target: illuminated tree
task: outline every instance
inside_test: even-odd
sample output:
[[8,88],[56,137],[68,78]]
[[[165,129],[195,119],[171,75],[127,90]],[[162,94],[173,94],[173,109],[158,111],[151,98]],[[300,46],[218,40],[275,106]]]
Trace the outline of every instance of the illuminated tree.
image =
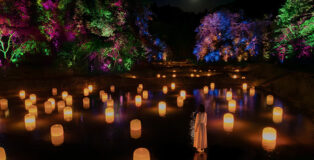
[[313,57],[314,37],[314,21],[313,14],[314,8],[312,2],[307,0],[287,0],[286,2],[279,11],[279,15],[277,16],[275,33],[276,35],[275,39],[276,43],[275,45],[276,53],[282,63],[286,59],[293,59],[308,58]]

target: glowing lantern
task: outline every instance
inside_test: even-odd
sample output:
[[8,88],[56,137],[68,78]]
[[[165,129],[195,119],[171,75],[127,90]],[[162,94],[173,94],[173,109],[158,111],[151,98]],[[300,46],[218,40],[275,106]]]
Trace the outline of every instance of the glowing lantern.
[[280,107],[274,107],[273,110],[273,122],[276,123],[281,123],[283,118],[283,109]]
[[133,154],[133,160],[150,160],[150,154],[148,149],[144,148],[139,148],[135,150]]
[[65,107],[63,113],[64,111],[64,120],[68,122],[72,120],[72,108],[70,107]]
[[6,99],[0,99],[0,106],[1,110],[7,110],[8,108],[8,100]]
[[28,110],[28,108],[32,105],[32,101],[30,99],[26,99],[25,102],[25,109]]
[[194,77],[196,76],[192,73],[191,72],[190,77],[194,78],[192,77]]
[[67,91],[63,91],[62,94],[62,99],[65,100],[68,95],[68,92]]
[[263,148],[267,151],[273,151],[275,149],[276,145],[277,133],[275,129],[271,127],[266,127],[263,129],[262,138],[262,144]]
[[162,75],[162,78],[166,78],[166,75]]
[[141,136],[141,127],[142,129],[141,125],[141,121],[137,119],[135,119],[131,121],[130,124],[130,132],[131,138],[136,139],[140,138]]
[[176,78],[176,74],[172,74],[172,77],[175,78]]
[[70,95],[67,96],[65,102],[66,100],[66,105],[68,106],[72,106],[73,102],[73,97]]
[[19,93],[20,100],[21,98],[22,100],[25,99],[26,95],[26,94],[25,90],[20,90]]
[[166,102],[162,101],[160,103],[159,101],[158,108],[159,114],[162,118],[163,117],[166,115]]
[[143,84],[139,84],[138,87],[139,88],[143,89]]
[[112,108],[106,108],[105,111],[105,118],[107,123],[113,123],[114,121],[114,109]]
[[184,103],[184,97],[180,96],[178,96],[177,99],[177,106],[179,107],[183,107]]
[[65,101],[61,100],[57,102],[58,112],[63,112],[63,110],[65,107]]
[[195,76],[199,78],[201,76],[198,74]]
[[45,113],[47,114],[51,114],[53,111],[52,103],[50,101],[46,101],[44,104]]
[[63,144],[64,140],[64,130],[62,125],[60,124],[55,124],[51,126],[50,129],[51,141],[54,146],[61,146],[59,145]]
[[27,131],[33,131],[36,127],[36,122],[35,115],[31,114],[26,114],[24,117],[25,127]]
[[171,84],[171,90],[174,90],[176,87],[176,85],[173,81]]
[[114,100],[113,99],[109,99],[107,102],[107,107],[114,108]]
[[255,94],[255,88],[253,87],[251,88],[250,88],[249,92],[250,96],[254,96]]
[[234,113],[235,113],[236,109],[236,101],[234,100],[229,100],[228,103],[228,111]]
[[106,102],[107,102],[108,98],[108,94],[107,93],[103,93],[101,99],[103,103]]
[[105,93],[104,90],[100,90],[99,93],[100,99],[102,99],[102,95]]
[[88,85],[89,94],[90,93],[94,92],[93,91],[93,85]]
[[143,88],[139,87],[137,87],[137,93],[140,94],[142,92]]
[[36,118],[38,116],[38,112],[37,107],[36,105],[31,105],[33,106],[30,106],[28,110],[29,112],[29,114],[31,114],[35,116]]
[[235,69],[235,73],[236,71],[237,73],[241,71],[239,69]]
[[143,99],[148,99],[149,95],[147,90],[144,90],[143,93]]
[[180,92],[180,96],[184,98],[185,100],[186,98],[186,91],[185,90],[181,90]]
[[206,75],[209,77],[212,75],[209,73]]
[[242,86],[243,90],[246,91],[248,86],[247,83],[243,83]]
[[54,110],[55,108],[56,102],[55,104],[55,99],[53,98],[49,98],[48,101],[50,101],[52,105],[52,109]]
[[85,96],[89,96],[90,90],[88,88],[84,88],[83,91],[83,95]]
[[30,94],[29,98],[32,102],[32,104],[36,104],[36,99],[37,99],[35,94]]
[[52,88],[52,94],[53,96],[57,96],[57,88]]
[[115,86],[113,85],[110,86],[110,90],[113,94],[115,91]]
[[162,76],[159,74],[157,74],[156,77],[159,78]]
[[173,70],[174,73],[176,73],[176,70]]
[[232,132],[234,124],[234,118],[233,114],[229,113],[225,113],[227,114],[224,114],[223,121],[223,127],[226,132]]
[[267,95],[266,100],[266,104],[269,105],[273,105],[274,101],[274,97],[271,95]]
[[6,160],[6,153],[4,148],[2,147],[0,147],[0,160]]
[[168,90],[168,87],[167,86],[163,86],[163,90],[162,88],[164,94],[167,94]]
[[215,83],[211,82],[213,83],[210,83],[210,89],[213,90],[215,89]]
[[232,77],[233,79],[237,79],[238,78],[237,75],[233,75]]
[[229,90],[226,94],[226,100],[228,101],[232,99],[232,92],[230,91]]
[[208,86],[204,86],[203,89],[204,94],[208,94],[209,90]]
[[140,107],[142,104],[142,99],[140,95],[136,95],[135,98],[135,103],[136,107]]
[[83,108],[85,109],[89,109],[90,107],[90,99],[88,97],[84,97],[83,100]]

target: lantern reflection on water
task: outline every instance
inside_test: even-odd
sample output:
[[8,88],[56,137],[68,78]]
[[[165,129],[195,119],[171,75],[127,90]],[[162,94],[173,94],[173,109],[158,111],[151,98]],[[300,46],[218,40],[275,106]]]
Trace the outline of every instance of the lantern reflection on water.
[[168,87],[167,86],[163,86],[162,90],[163,92],[163,94],[167,94],[168,92]]
[[160,116],[163,117],[166,115],[166,102],[162,101],[160,101],[158,105],[158,111]]
[[22,100],[25,99],[26,95],[26,94],[25,90],[20,90],[19,93],[20,100],[21,98]]
[[26,99],[25,102],[25,108],[27,111],[32,104],[32,101],[30,99]]
[[135,105],[136,107],[140,107],[142,104],[142,99],[140,95],[136,95],[135,98]]
[[185,90],[181,90],[180,92],[180,96],[184,98],[185,100],[186,98],[186,91]]
[[52,103],[50,101],[46,101],[44,104],[44,109],[46,114],[51,114],[53,111]]
[[72,114],[73,116],[72,109],[71,107],[65,107],[63,112],[64,114],[64,120],[68,122],[72,120]]
[[148,99],[149,95],[147,90],[144,90],[143,93],[143,99]]
[[8,108],[8,100],[6,99],[0,99],[0,109],[3,110],[7,110]]
[[109,99],[107,102],[107,107],[110,108],[108,107],[113,108],[114,108],[114,100],[113,99]]
[[67,91],[63,91],[62,94],[62,99],[65,100],[68,95],[68,92]]
[[266,100],[266,104],[269,105],[273,105],[274,101],[274,97],[271,95],[267,95]]
[[58,112],[63,112],[63,110],[65,107],[65,101],[61,100],[57,102]]
[[105,111],[105,118],[107,123],[113,123],[114,121],[114,109],[112,108],[106,108]]
[[4,148],[2,147],[0,147],[0,160],[6,160],[6,153]]
[[57,88],[52,88],[52,94],[53,96],[57,96]]
[[144,148],[139,148],[135,150],[133,154],[133,160],[150,160],[150,154],[148,149]]
[[209,90],[208,86],[204,86],[203,89],[204,94],[208,94]]
[[140,138],[141,136],[141,127],[142,129],[141,125],[141,121],[137,119],[135,119],[131,121],[130,124],[130,134],[131,138],[136,139]]
[[273,110],[273,122],[276,123],[281,123],[283,118],[283,109],[280,107],[274,107]]
[[184,103],[184,98],[182,96],[178,96],[177,99],[177,106],[179,107],[183,107]]
[[226,132],[232,132],[234,124],[234,118],[233,114],[229,113],[225,113],[227,114],[224,114],[223,121],[223,127]]
[[32,102],[32,104],[36,104],[36,100],[37,98],[35,94],[30,94],[29,98]]
[[36,122],[35,115],[31,114],[26,114],[24,117],[25,127],[27,131],[33,131],[36,127]]
[[234,113],[235,113],[236,109],[236,101],[234,100],[229,100],[228,103],[228,111]]
[[64,130],[62,125],[60,124],[55,124],[50,127],[50,131],[51,141],[54,146],[61,146],[59,145],[63,144],[64,140]]
[[88,97],[84,97],[83,100],[83,108],[85,109],[89,109],[90,107],[90,99]]
[[262,144],[263,148],[267,151],[269,151],[269,152],[274,150],[276,146],[277,132],[274,128],[270,127],[266,127],[263,129],[262,138]]

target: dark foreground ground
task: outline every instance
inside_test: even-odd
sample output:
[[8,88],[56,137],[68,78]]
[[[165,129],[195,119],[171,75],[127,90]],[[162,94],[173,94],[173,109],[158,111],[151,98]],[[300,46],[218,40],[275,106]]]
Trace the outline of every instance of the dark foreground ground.
[[[268,77],[262,73],[252,72],[253,67],[239,68],[244,72],[236,73],[232,67],[215,67],[199,69],[187,64],[183,64],[155,66],[130,73],[99,76],[88,76],[46,72],[47,71],[38,69],[35,73],[25,71],[17,75],[7,75],[0,79],[0,97],[9,98],[9,115],[1,112],[0,127],[0,146],[6,150],[7,159],[12,160],[88,159],[131,160],[133,152],[137,147],[145,147],[150,150],[152,160],[189,160],[222,159],[299,159],[309,160],[314,158],[313,127],[312,117],[309,109],[302,110],[297,104],[312,105],[306,101],[297,102],[292,98],[279,93],[277,88],[281,83],[275,85],[276,80]],[[208,117],[208,148],[205,155],[196,154],[192,146],[193,120],[192,114],[200,103],[205,104]],[[61,114],[56,111],[50,115],[45,114],[43,110],[43,102],[50,98],[53,86],[60,90],[67,90],[74,98],[73,110],[74,114],[72,122],[65,122]],[[19,89],[24,89],[29,93],[35,93],[38,97],[38,103],[39,113],[36,130],[28,133],[24,127],[23,119],[26,112],[23,103],[18,97]],[[224,97],[226,91],[231,89],[234,94],[233,98],[237,101],[238,106],[235,115],[235,122],[233,132],[224,132],[222,118],[224,113],[228,112],[227,103]],[[112,84],[116,86],[116,92],[111,94],[115,101],[115,122],[111,124],[106,124],[104,110],[107,104],[100,102],[98,92],[101,88],[110,93],[109,88]],[[278,135],[276,150],[266,153],[261,144],[262,128],[269,126],[276,128]],[[65,133],[65,143],[61,146],[55,147],[51,144],[49,133],[50,126],[57,123],[62,123]],[[265,105],[265,98],[267,94],[275,94],[275,105],[284,108],[284,117],[282,122],[278,124],[273,123],[271,112],[273,106]],[[140,108],[134,107],[134,97],[136,93],[136,88],[139,83],[143,84],[145,89],[149,90],[150,94],[149,100],[145,100]],[[129,121],[136,118],[142,120],[142,136],[138,139],[131,139],[129,131]],[[91,96],[91,107],[88,111],[82,108],[83,89],[89,84],[94,84],[95,91]],[[176,107],[176,98],[181,89],[187,90],[188,95],[182,108]],[[242,91],[241,86],[243,82],[247,82],[251,86],[256,86],[256,94],[252,96]],[[167,102],[167,113],[165,118],[158,115],[157,104],[162,100]],[[202,89],[204,85],[209,85],[212,81],[217,85],[215,90],[210,91],[208,95],[203,94]],[[168,94],[164,95],[161,91],[162,85],[166,85],[170,88]],[[169,86],[171,82],[176,82],[176,89],[172,91]],[[292,81],[292,88],[298,88],[299,83]],[[168,76],[165,78],[156,78],[157,73]],[[191,78],[189,74],[199,75],[200,77]],[[303,94],[301,89],[294,95]],[[61,96],[56,96],[55,100],[60,100]],[[238,79],[233,79],[233,75],[237,75]],[[172,78],[172,74],[176,74],[176,78]],[[243,75],[246,79],[239,78]]]

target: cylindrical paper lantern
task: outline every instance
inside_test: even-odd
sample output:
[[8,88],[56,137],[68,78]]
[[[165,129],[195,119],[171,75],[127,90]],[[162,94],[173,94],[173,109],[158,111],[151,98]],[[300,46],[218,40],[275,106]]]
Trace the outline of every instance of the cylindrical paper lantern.
[[135,150],[133,154],[133,160],[150,160],[150,154],[148,149],[144,148],[139,148]]
[[66,105],[68,106],[72,106],[73,102],[73,97],[70,95],[67,96],[65,102],[66,100]]
[[114,108],[114,100],[113,99],[109,99],[107,102],[107,107],[110,108],[108,107],[113,108]]
[[164,94],[167,94],[168,91],[168,87],[167,86],[163,86],[162,90]]
[[108,98],[108,94],[107,93],[103,93],[101,99],[103,103],[106,102],[107,102]]
[[130,124],[130,132],[131,138],[137,139],[141,137],[141,127],[142,129],[141,125],[141,121],[137,119],[135,119],[131,121]]
[[276,146],[277,132],[274,128],[270,127],[266,127],[263,129],[262,138],[262,144],[263,148],[267,151],[272,151],[274,150]]
[[159,74],[157,74],[156,77],[159,78],[162,76]]
[[175,90],[176,86],[176,85],[173,81],[171,84],[171,90]]
[[2,147],[0,147],[0,160],[6,160],[6,153],[4,148]]
[[63,112],[64,114],[64,120],[68,122],[72,120],[72,108],[70,107],[65,107]]
[[68,92],[67,91],[63,91],[62,94],[62,99],[65,100],[68,95]]
[[242,89],[245,91],[246,91],[248,87],[247,83],[243,83],[242,85]]
[[60,101],[59,100],[57,104],[58,110],[58,112],[63,112],[63,110],[65,107],[65,101],[61,100]]
[[35,105],[31,105],[28,110],[29,112],[29,114],[35,115],[36,118],[38,115],[38,113],[37,106]]
[[36,122],[35,115],[31,114],[26,114],[24,117],[25,127],[27,131],[33,131],[36,127]]
[[52,103],[50,101],[46,101],[44,104],[45,113],[47,114],[51,114],[53,111]]
[[90,90],[88,88],[84,88],[83,91],[83,95],[85,96],[89,96]]
[[209,90],[208,86],[204,86],[203,89],[204,94],[208,94]]
[[180,92],[180,96],[184,98],[185,100],[186,98],[186,91],[185,90],[181,90]]
[[226,94],[226,100],[228,101],[232,99],[232,92],[230,91],[229,90]]
[[36,104],[36,100],[37,98],[35,94],[30,94],[29,98],[32,102],[32,104]]
[[50,129],[51,141],[54,146],[61,146],[59,145],[63,144],[64,140],[64,130],[62,125],[60,124],[55,124],[51,126]]
[[283,118],[283,109],[280,107],[274,107],[273,110],[273,122],[276,123],[281,123]]
[[83,100],[83,108],[85,109],[89,109],[90,107],[90,99],[88,97],[84,97]]
[[166,115],[166,102],[162,101],[160,103],[159,101],[158,108],[159,114],[162,118],[163,117]]
[[229,112],[235,113],[236,109],[236,101],[234,100],[229,100],[228,103],[228,108]]
[[0,99],[0,106],[1,110],[7,110],[8,108],[8,100],[6,99]]
[[179,107],[183,107],[184,103],[184,98],[182,96],[178,96],[177,99],[177,106]]
[[89,94],[90,93],[94,92],[93,91],[93,85],[88,85]]
[[105,118],[107,123],[113,123],[114,121],[114,109],[112,108],[106,108],[105,111]]
[[234,124],[234,118],[233,114],[229,113],[225,113],[227,114],[224,114],[223,121],[223,127],[226,132],[232,132]]
[[52,88],[52,94],[53,96],[57,96],[58,93],[57,90],[58,92],[57,88]]
[[274,97],[271,95],[267,95],[266,100],[266,104],[269,105],[273,105],[274,101]]
[[26,94],[25,90],[20,90],[19,93],[20,100],[21,98],[22,100],[25,99],[26,95]]
[[33,104],[31,100],[30,99],[26,99],[25,102],[25,108],[27,111],[32,104]]
[[249,92],[250,96],[254,96],[255,94],[255,88],[253,87],[251,88],[250,88]]
[[176,74],[172,74],[172,77],[175,78],[176,78],[177,75]]
[[142,104],[142,99],[140,95],[136,95],[135,98],[135,103],[136,107],[140,107]]
[[53,111],[55,108],[56,103],[54,98],[49,98],[48,101],[51,102],[52,108]]
[[111,93],[114,93],[115,91],[115,86],[113,85],[111,85],[110,88]]
[[215,89],[215,83],[211,82],[213,83],[210,83],[210,89],[213,90]]
[[100,99],[102,99],[102,95],[106,92],[104,90],[100,90],[99,93]]
[[149,95],[147,90],[144,90],[143,93],[143,99],[148,99]]

